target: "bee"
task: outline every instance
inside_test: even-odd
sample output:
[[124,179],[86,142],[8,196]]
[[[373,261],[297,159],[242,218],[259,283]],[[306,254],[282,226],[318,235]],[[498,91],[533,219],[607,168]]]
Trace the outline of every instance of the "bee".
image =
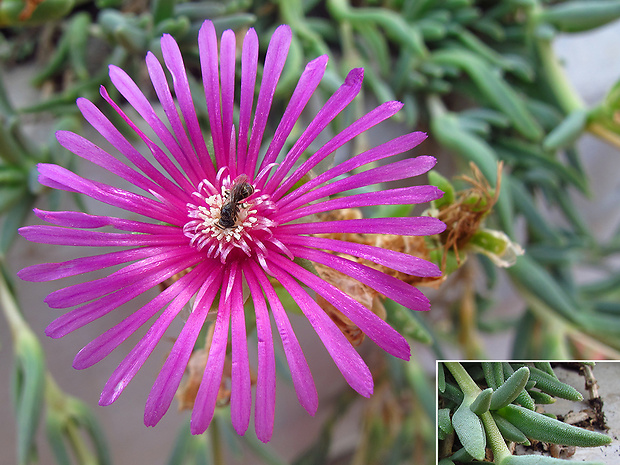
[[220,218],[216,225],[216,226],[221,229],[233,228],[237,220],[237,216],[239,212],[239,205],[242,201],[250,196],[254,192],[254,188],[247,180],[247,175],[241,175],[236,178],[227,194],[227,202],[221,207],[220,214]]

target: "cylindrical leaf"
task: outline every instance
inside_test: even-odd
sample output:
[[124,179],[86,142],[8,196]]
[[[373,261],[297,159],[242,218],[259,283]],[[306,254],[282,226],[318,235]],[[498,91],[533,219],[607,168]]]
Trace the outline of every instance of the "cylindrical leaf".
[[[508,456],[497,464],[500,465],[567,465],[567,460],[547,456],[535,455],[524,455],[518,456]],[[605,465],[603,462],[597,461],[578,461],[579,465]]]
[[518,397],[523,390],[529,378],[529,369],[526,367],[522,367],[511,375],[502,385],[493,392],[490,403],[490,410],[496,410],[509,404]]
[[572,1],[547,7],[539,14],[538,19],[552,25],[557,29],[563,32],[578,32],[590,30],[606,24],[620,17],[620,3],[616,0],[586,0],[582,1]]
[[484,60],[477,55],[467,50],[453,48],[455,49],[443,49],[436,52],[431,56],[434,62],[458,67],[467,73],[479,90],[496,108],[504,113],[511,121],[515,129],[522,135],[530,140],[539,140],[542,136],[541,128],[527,109],[524,102],[511,86]]
[[444,393],[446,384],[445,379],[445,373],[443,364],[439,361],[437,364],[437,380],[438,388],[439,392]]
[[454,429],[450,417],[450,409],[445,408],[443,409],[439,409],[437,413],[438,417],[438,428],[446,433],[450,433],[454,431]]
[[519,257],[515,265],[508,269],[509,274],[521,288],[539,299],[562,316],[571,319],[574,315],[578,313],[578,309],[574,302],[560,286],[557,281],[552,278],[546,270],[533,260],[526,255]]
[[470,407],[471,411],[477,415],[481,415],[489,410],[491,404],[491,400],[493,392],[492,388],[487,388],[478,395]]
[[535,387],[541,391],[542,391],[553,396],[575,401],[579,401],[583,400],[583,396],[576,389],[569,385],[560,381],[553,376],[534,367],[530,368],[530,378],[536,382]]
[[16,337],[15,346],[15,398],[16,402],[15,406],[17,429],[17,455],[19,465],[29,463],[30,454],[34,445],[34,441],[39,422],[43,403],[45,379],[45,364],[43,351],[37,338],[28,330],[21,330]]
[[534,362],[534,367],[538,368],[539,370],[543,371],[552,376],[556,378],[557,378],[551,366],[550,362],[546,361],[536,361],[538,362]]
[[528,438],[540,441],[563,445],[569,445],[585,447],[592,447],[605,445],[610,443],[612,438],[603,434],[576,427],[527,409],[523,407],[511,404],[497,411],[503,417],[524,433]]
[[572,112],[555,128],[547,135],[543,142],[543,148],[550,151],[557,150],[571,144],[579,137],[580,137],[586,125],[588,118],[588,112],[584,109],[580,109]]
[[503,437],[508,440],[518,443],[529,443],[529,441],[523,432],[522,432],[515,426],[507,420],[495,412],[491,412],[493,418],[495,422]]
[[550,404],[555,403],[556,399],[552,397],[545,393],[539,391],[531,390],[527,390],[528,394],[532,397],[536,404]]

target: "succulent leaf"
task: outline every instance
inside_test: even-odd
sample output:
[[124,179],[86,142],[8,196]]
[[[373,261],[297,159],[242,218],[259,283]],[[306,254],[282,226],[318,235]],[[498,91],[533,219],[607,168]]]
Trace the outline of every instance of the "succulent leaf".
[[530,373],[528,367],[522,367],[515,372],[498,388],[494,391],[491,399],[490,408],[492,410],[496,410],[509,404],[516,399],[523,390],[527,382],[528,382]]
[[452,422],[455,431],[466,451],[473,457],[479,460],[483,460],[485,456],[486,438],[482,424],[478,416],[470,408],[473,399],[466,398],[453,415]]
[[534,367],[530,367],[530,378],[536,382],[536,388],[550,395],[573,401],[579,401],[583,400],[583,396],[576,389],[569,385],[560,381],[555,377],[550,375],[546,372]]
[[495,412],[491,412],[493,418],[500,431],[505,439],[513,442],[525,444],[529,444],[529,440],[527,439],[526,435],[515,426],[507,420]]
[[611,437],[607,436],[603,434],[570,425],[517,405],[511,404],[497,411],[500,415],[514,425],[525,434],[528,438],[540,441],[563,445],[568,445],[588,447],[602,446],[611,443]]
[[471,411],[478,415],[482,415],[484,413],[488,411],[491,404],[491,402],[493,391],[491,388],[487,388],[478,395],[470,407]]

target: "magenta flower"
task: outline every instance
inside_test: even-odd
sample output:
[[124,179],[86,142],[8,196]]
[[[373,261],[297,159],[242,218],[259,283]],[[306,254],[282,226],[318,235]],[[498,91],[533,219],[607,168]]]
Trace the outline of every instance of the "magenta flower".
[[[118,67],[110,66],[111,82],[157,135],[162,145],[150,140],[101,87],[101,95],[149,147],[158,167],[136,150],[91,101],[78,98],[77,105],[86,119],[135,169],[77,134],[59,130],[56,137],[63,147],[121,177],[145,193],[134,193],[80,176],[58,165],[39,164],[39,180],[44,186],[82,194],[147,218],[147,222],[67,211],[49,212],[36,209],[34,214],[53,225],[24,226],[19,233],[30,241],[60,245],[127,248],[59,263],[35,265],[20,271],[20,278],[32,281],[53,280],[122,265],[108,276],[63,288],[48,295],[45,301],[52,308],[74,308],[51,323],[45,333],[56,339],[101,317],[180,272],[186,273],[145,305],[85,346],[76,356],[73,367],[81,370],[98,362],[161,311],[144,336],[113,373],[104,388],[99,403],[105,406],[115,401],[135,375],[181,310],[189,304],[192,309],[146,401],[144,424],[154,426],[168,410],[182,378],[195,343],[209,313],[215,313],[214,333],[205,369],[192,412],[191,432],[203,433],[212,421],[231,331],[231,414],[233,426],[240,435],[248,429],[252,400],[252,390],[244,311],[244,281],[255,309],[258,344],[258,360],[255,400],[255,426],[258,437],[265,442],[271,439],[274,420],[276,377],[270,312],[280,336],[300,404],[313,415],[319,400],[309,368],[272,281],[276,280],[288,291],[311,323],[348,383],[363,396],[370,396],[374,387],[371,373],[355,349],[305,289],[316,292],[342,312],[384,351],[408,361],[411,352],[407,341],[379,317],[346,294],[292,260],[298,257],[323,264],[351,277],[412,310],[428,310],[429,302],[417,289],[375,269],[324,250],[357,257],[415,276],[439,276],[436,265],[406,254],[314,235],[334,233],[429,235],[444,231],[444,223],[432,217],[378,218],[318,222],[310,215],[344,208],[428,202],[443,195],[432,185],[363,192],[364,187],[423,174],[436,163],[433,157],[407,158],[348,175],[353,170],[405,152],[422,142],[427,135],[414,131],[357,155],[302,184],[301,180],[320,162],[356,136],[395,114],[403,104],[389,101],[366,114],[316,150],[308,148],[318,135],[360,92],[363,69],[354,69],[312,120],[289,151],[281,154],[286,140],[324,74],[328,57],[320,56],[307,65],[264,155],[260,155],[273,96],[292,39],[289,26],[276,29],[266,54],[263,77],[255,107],[254,98],[259,42],[252,28],[244,38],[241,55],[241,81],[238,124],[233,124],[237,45],[235,35],[230,29],[222,34],[218,61],[218,40],[213,24],[207,20],[199,32],[199,49],[213,148],[210,154],[197,119],[180,50],[172,37],[164,34],[161,45],[164,62],[172,78],[175,101],[161,64],[151,52],[146,57],[148,72],[170,127],[161,119],[130,77]],[[122,232],[90,231],[108,225]],[[362,190],[344,197],[339,194],[354,188]],[[302,162],[302,153],[312,153]]]

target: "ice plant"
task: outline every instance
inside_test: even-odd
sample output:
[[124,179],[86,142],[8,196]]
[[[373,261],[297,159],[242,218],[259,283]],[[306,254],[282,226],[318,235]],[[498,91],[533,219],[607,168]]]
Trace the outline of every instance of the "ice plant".
[[[112,404],[135,375],[184,306],[191,305],[191,311],[147,399],[144,424],[155,426],[170,406],[200,331],[210,313],[215,315],[214,331],[205,370],[192,413],[191,432],[203,433],[212,419],[231,332],[231,419],[236,432],[244,434],[249,424],[252,394],[243,300],[250,298],[255,309],[258,350],[255,410],[255,429],[260,440],[269,441],[273,430],[275,399],[275,361],[269,310],[281,339],[300,404],[313,415],[318,403],[315,385],[274,283],[289,292],[318,334],[346,381],[363,396],[371,396],[373,383],[369,368],[307,290],[316,293],[336,307],[385,351],[406,360],[410,357],[410,346],[401,335],[365,307],[294,260],[304,259],[324,264],[369,285],[382,294],[414,310],[428,310],[429,302],[417,289],[393,277],[335,253],[361,258],[409,274],[434,277],[440,273],[436,265],[406,254],[316,235],[339,233],[426,235],[442,233],[445,224],[432,217],[376,218],[339,221],[317,221],[313,214],[345,208],[426,202],[441,197],[441,191],[429,185],[374,191],[365,187],[423,174],[436,163],[433,157],[406,158],[375,167],[377,162],[410,150],[427,137],[420,131],[404,135],[357,155],[309,180],[307,175],[321,161],[356,136],[395,114],[403,106],[398,101],[381,104],[316,149],[309,146],[360,91],[363,69],[352,69],[342,86],[327,101],[288,151],[282,148],[325,72],[327,56],[318,57],[307,65],[271,140],[264,135],[275,89],[285,61],[291,39],[290,27],[282,26],[275,31],[266,54],[263,76],[254,108],[259,42],[253,29],[246,34],[241,53],[239,120],[233,124],[237,44],[233,31],[222,33],[218,59],[218,39],[213,24],[206,20],[199,33],[199,52],[213,148],[209,153],[196,114],[180,50],[171,35],[161,38],[162,59],[173,80],[170,90],[164,69],[153,53],[146,54],[148,72],[168,122],[163,121],[131,78],[118,67],[110,66],[110,81],[158,137],[160,145],[143,132],[102,87],[101,95],[149,147],[155,162],[146,159],[88,99],[78,99],[77,105],[88,122],[131,164],[126,164],[83,137],[63,130],[57,133],[58,142],[73,153],[112,172],[143,191],[142,195],[82,177],[58,165],[39,164],[39,181],[45,186],[83,194],[102,202],[145,217],[145,221],[67,211],[51,212],[35,209],[36,216],[52,224],[23,227],[19,233],[28,240],[50,244],[99,247],[120,246],[126,249],[55,263],[35,265],[20,271],[20,278],[32,281],[53,280],[118,266],[110,275],[54,291],[44,300],[53,308],[77,307],[53,321],[45,332],[53,338],[61,337],[105,315],[176,274],[186,271],[179,279],[125,319],[86,345],[76,356],[73,367],[82,369],[97,363],[142,326],[161,312],[109,379],[101,394],[100,405]],[[122,232],[90,231],[108,225]],[[354,174],[347,174],[370,163],[374,167]],[[354,188],[359,190],[348,196],[339,195]]]

